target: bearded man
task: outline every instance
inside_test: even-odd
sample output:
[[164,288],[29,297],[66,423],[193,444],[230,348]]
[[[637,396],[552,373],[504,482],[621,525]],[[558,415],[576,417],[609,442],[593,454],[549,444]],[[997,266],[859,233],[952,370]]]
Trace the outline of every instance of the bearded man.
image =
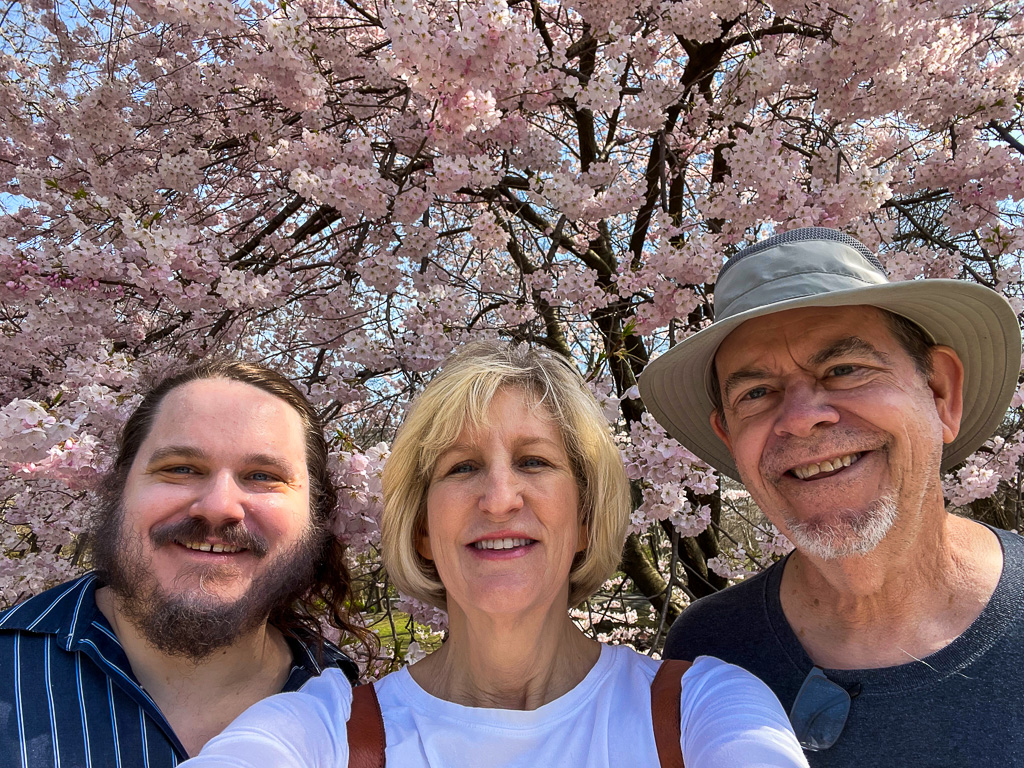
[[0,765],[33,768],[64,766],[174,766],[192,755],[249,705],[276,692],[294,690],[329,666],[339,666],[354,682],[356,666],[323,636],[322,616],[342,631],[365,637],[345,613],[351,593],[343,546],[327,529],[337,498],[327,466],[328,449],[318,415],[300,391],[279,373],[255,364],[222,360],[204,362],[161,381],[148,393],[122,429],[116,461],[103,486],[91,538],[94,571],[23,602],[0,616]]
[[725,263],[715,287],[716,320],[651,364],[639,381],[644,401],[668,432],[725,475],[742,481],[761,510],[795,545],[794,553],[762,574],[691,605],[670,630],[665,656],[690,659],[705,653],[745,667],[766,681],[786,708],[811,765],[866,768],[1020,765],[1024,751],[1024,681],[1018,660],[1024,635],[1024,539],[947,512],[941,476],[977,449],[997,429],[1016,390],[1022,339],[1015,312],[1001,296],[985,287],[956,280],[890,282],[875,255],[855,239],[832,229],[808,228],[780,234],[739,252]]

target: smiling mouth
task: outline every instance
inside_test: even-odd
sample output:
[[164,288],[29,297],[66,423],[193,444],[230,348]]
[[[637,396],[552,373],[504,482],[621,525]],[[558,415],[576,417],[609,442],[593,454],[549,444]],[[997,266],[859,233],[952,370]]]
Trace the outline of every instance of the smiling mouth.
[[525,546],[534,543],[534,540],[521,538],[505,538],[499,539],[484,540],[475,542],[471,545],[474,549],[482,550],[505,550]]
[[819,463],[813,463],[796,467],[790,470],[791,474],[802,480],[806,480],[822,474],[828,475],[850,466],[858,461],[863,455],[863,453],[852,453],[829,460],[826,460]]
[[210,544],[202,542],[177,542],[182,546],[188,549],[195,551],[218,553],[226,553],[231,554],[245,551],[245,548],[224,544]]

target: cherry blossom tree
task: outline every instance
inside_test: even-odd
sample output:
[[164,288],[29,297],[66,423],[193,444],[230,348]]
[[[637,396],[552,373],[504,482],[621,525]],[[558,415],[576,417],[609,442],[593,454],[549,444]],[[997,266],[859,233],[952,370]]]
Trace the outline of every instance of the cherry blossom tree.
[[[378,561],[379,471],[405,406],[448,354],[473,337],[503,337],[543,346],[576,360],[614,424],[634,487],[636,504],[620,577],[608,591],[643,595],[664,626],[689,599],[723,587],[787,548],[774,529],[752,517],[741,495],[658,428],[636,395],[636,379],[650,359],[711,321],[714,276],[730,252],[776,230],[813,224],[843,229],[879,251],[894,279],[957,277],[1004,292],[1020,311],[1024,166],[1024,13],[1017,1],[907,0],[311,0],[46,0],[7,0],[0,15],[0,334],[1,600],[12,602],[81,570],[89,488],[108,460],[112,436],[144,385],[162,372],[207,354],[232,354],[277,365],[302,384],[329,422],[344,502],[335,524],[367,574],[367,593],[384,595]],[[1024,450],[1019,393],[999,435],[945,479],[948,498],[1006,526],[1019,525],[1019,469]],[[632,617],[609,622],[591,605],[579,617],[599,632],[622,632]],[[404,604],[416,616],[439,623],[420,606]]]

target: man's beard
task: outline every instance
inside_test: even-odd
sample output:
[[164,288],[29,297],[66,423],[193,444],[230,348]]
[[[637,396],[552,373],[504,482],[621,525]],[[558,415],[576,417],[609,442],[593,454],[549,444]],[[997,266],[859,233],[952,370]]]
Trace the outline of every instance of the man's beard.
[[890,531],[898,516],[898,507],[894,496],[887,496],[873,502],[866,511],[841,510],[824,520],[798,521],[787,511],[783,513],[792,542],[798,550],[823,560],[834,560],[839,558],[866,555],[875,549]]
[[[185,658],[196,664],[260,627],[274,611],[288,606],[305,594],[314,582],[316,568],[329,532],[311,522],[298,542],[267,565],[266,571],[254,579],[244,594],[234,601],[220,600],[205,590],[204,579],[215,581],[223,571],[215,566],[198,566],[199,592],[169,593],[157,582],[151,571],[151,564],[144,554],[141,537],[128,534],[124,522],[124,513],[119,501],[102,509],[92,537],[92,554],[94,567],[116,596],[118,611],[139,631],[149,644],[166,655]],[[248,549],[251,557],[265,558],[268,547],[264,539],[237,523],[215,529],[199,518],[190,518],[149,533],[154,546],[171,545],[176,541],[200,541],[211,538]],[[191,576],[186,570],[180,576]]]

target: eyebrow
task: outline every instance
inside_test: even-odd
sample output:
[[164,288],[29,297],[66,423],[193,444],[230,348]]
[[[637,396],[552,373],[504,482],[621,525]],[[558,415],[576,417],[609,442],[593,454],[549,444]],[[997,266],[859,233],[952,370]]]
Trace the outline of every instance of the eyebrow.
[[810,357],[809,363],[814,366],[819,366],[841,357],[852,354],[867,356],[883,364],[889,364],[889,357],[868,342],[856,336],[849,336],[837,340]]
[[[883,364],[889,364],[890,360],[888,356],[866,341],[856,336],[850,336],[836,340],[810,357],[808,363],[812,366],[817,367],[851,354],[866,356]],[[746,382],[753,381],[762,381],[772,376],[771,370],[763,368],[747,368],[734,372],[727,377],[722,385],[723,401],[727,401],[732,391]]]
[[[280,458],[268,454],[258,453],[247,454],[243,458],[243,463],[246,465],[275,468],[282,475],[289,478],[295,476],[297,470],[295,465]],[[304,466],[303,462],[298,466]]]
[[769,378],[771,374],[769,370],[761,368],[748,368],[734,372],[727,377],[722,385],[723,401],[728,401],[730,395],[732,391],[746,382],[751,381],[763,380]]
[[556,448],[562,447],[564,450],[564,446],[559,442],[546,437],[541,437],[531,437],[520,440],[515,443],[516,447],[527,447],[538,444],[546,444]]
[[[520,448],[529,447],[538,444],[546,444],[556,448],[559,447],[565,448],[556,441],[546,437],[536,436],[538,437],[527,437],[515,440],[513,444],[514,448]],[[451,453],[473,450],[474,445],[470,443],[460,442],[450,446],[438,455],[439,459]]]
[[151,465],[170,458],[177,458],[201,460],[207,455],[201,450],[192,446],[178,445],[170,445],[155,450],[149,457],[147,461],[147,465]]

